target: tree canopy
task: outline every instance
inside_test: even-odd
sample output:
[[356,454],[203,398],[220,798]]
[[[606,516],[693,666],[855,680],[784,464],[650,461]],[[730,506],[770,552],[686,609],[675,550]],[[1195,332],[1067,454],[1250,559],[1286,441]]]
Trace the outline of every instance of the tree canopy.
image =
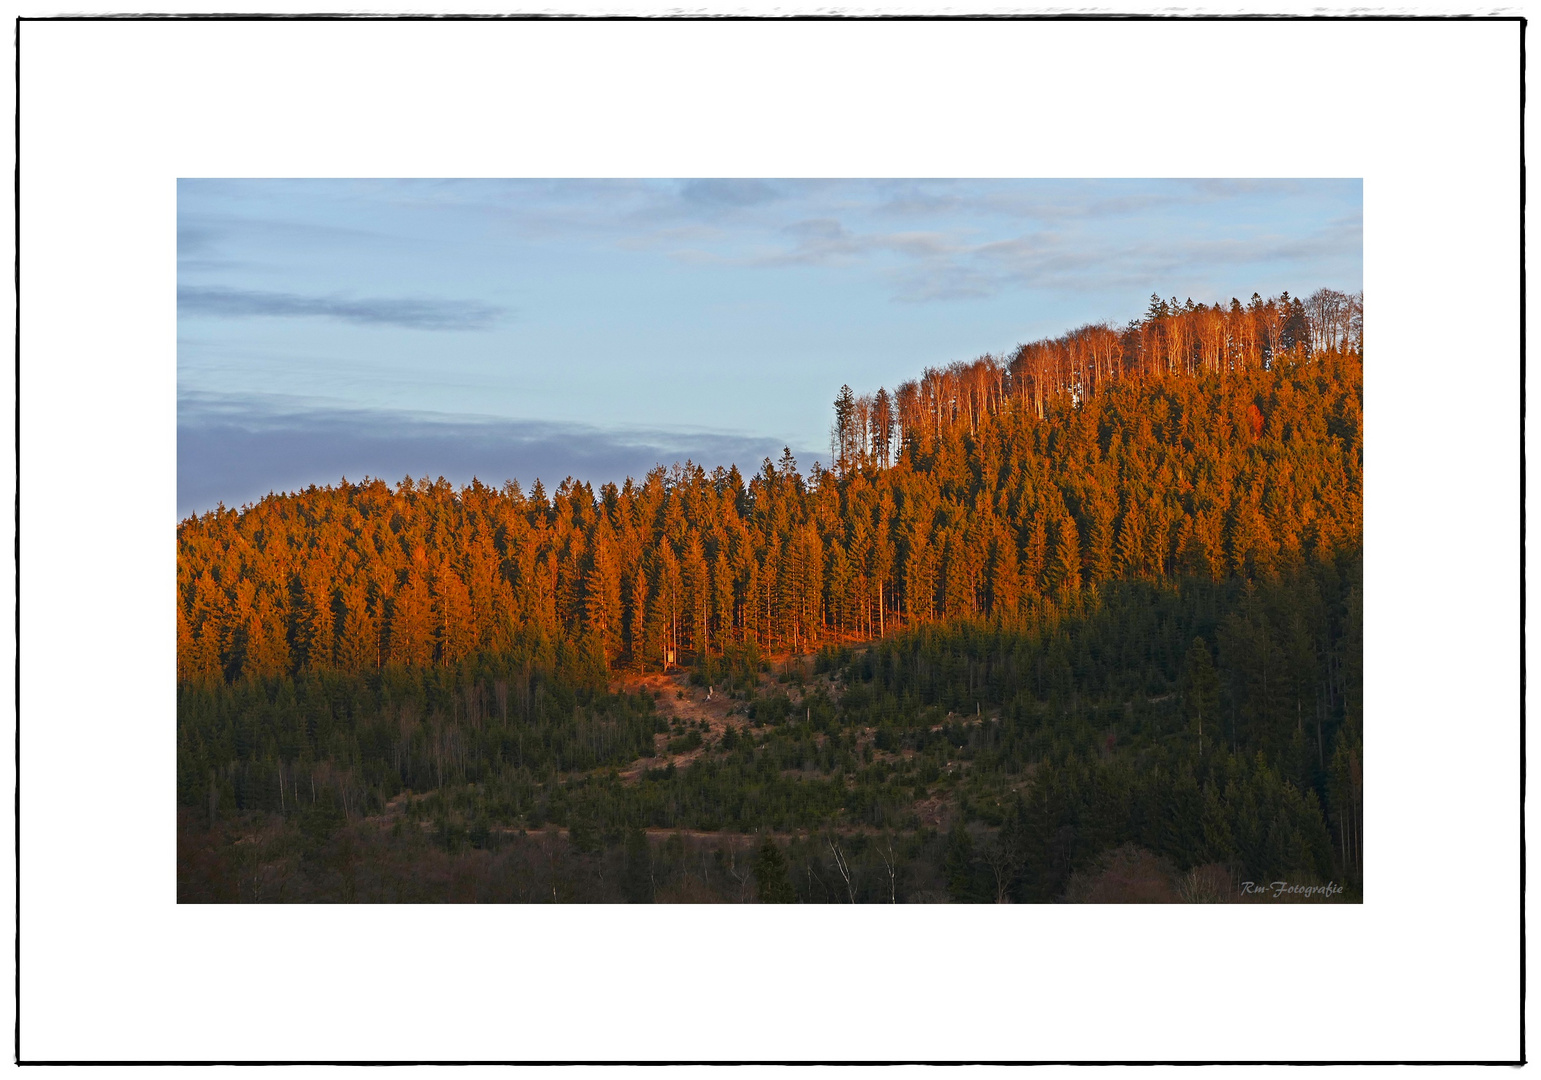
[[[314,835],[329,835],[325,807],[352,821],[406,792],[440,791],[445,845],[493,821],[562,824],[580,851],[617,853],[628,898],[644,895],[640,828],[879,829],[911,837],[910,857],[933,860],[936,894],[961,899],[1051,899],[1111,847],[1133,842],[1184,869],[1216,861],[1255,873],[1354,874],[1360,858],[1360,624],[1363,511],[1362,299],[1323,291],[1207,306],[1153,296],[1146,315],[1120,330],[1097,325],[941,369],[866,396],[843,386],[835,402],[830,464],[802,471],[789,450],[751,475],[687,462],[598,489],[570,477],[556,487],[368,479],[270,496],[251,506],[190,517],[178,526],[178,800],[212,823],[233,812],[308,814]],[[745,725],[707,746],[688,771],[646,770],[640,783],[619,782],[612,771],[703,735],[668,724],[651,696],[615,690],[616,675],[687,670],[741,698]],[[815,894],[813,858],[854,898],[853,867],[877,866],[878,850],[808,842],[791,871],[773,872],[775,899]],[[817,653],[824,688],[797,684],[793,698],[756,689],[765,656]],[[944,789],[954,826],[927,848],[915,807]],[[745,872],[790,857],[767,836]],[[901,891],[895,846],[883,863],[890,898]]]

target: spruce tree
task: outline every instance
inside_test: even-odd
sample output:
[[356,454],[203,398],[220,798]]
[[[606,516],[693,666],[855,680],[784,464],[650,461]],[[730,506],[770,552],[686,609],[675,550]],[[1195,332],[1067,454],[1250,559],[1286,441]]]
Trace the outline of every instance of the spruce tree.
[[771,837],[767,835],[763,840],[754,860],[754,872],[757,884],[757,895],[760,903],[792,903],[795,899],[785,856]]

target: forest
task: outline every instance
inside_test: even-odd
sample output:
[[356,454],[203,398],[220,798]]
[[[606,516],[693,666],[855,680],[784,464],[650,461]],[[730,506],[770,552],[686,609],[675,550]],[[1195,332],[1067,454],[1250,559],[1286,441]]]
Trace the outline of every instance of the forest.
[[836,396],[828,466],[767,459],[753,475],[686,462],[619,485],[558,484],[343,481],[188,518],[178,526],[178,892],[183,901],[1008,902],[1254,899],[1244,881],[1331,886],[1334,900],[1362,898],[1362,297],[1328,291],[1210,305],[1159,299],[1122,329],[1102,324],[923,373],[890,390]]

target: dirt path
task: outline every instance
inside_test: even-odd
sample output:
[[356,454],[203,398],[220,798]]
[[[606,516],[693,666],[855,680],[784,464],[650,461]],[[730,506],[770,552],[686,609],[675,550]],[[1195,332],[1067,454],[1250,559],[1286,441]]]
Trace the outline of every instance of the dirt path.
[[636,781],[647,768],[665,768],[670,764],[683,769],[704,751],[705,747],[675,754],[667,753],[667,743],[679,734],[672,730],[673,722],[681,722],[692,728],[704,721],[708,729],[702,739],[714,743],[719,741],[729,726],[741,726],[747,722],[740,702],[736,702],[727,694],[708,688],[690,686],[688,673],[636,675],[623,678],[615,688],[630,693],[645,691],[653,693],[658,711],[671,725],[671,730],[654,736],[655,757],[639,759],[620,773],[621,779],[628,782]]
[[[681,721],[689,727],[705,720],[708,730],[702,737],[716,743],[729,726],[743,727],[748,723],[744,702],[734,700],[729,694],[716,689],[689,685],[689,671],[677,670],[664,674],[624,674],[612,684],[612,690],[633,693],[645,691],[653,693],[659,713],[670,723]],[[812,693],[821,688],[832,697],[839,697],[834,683],[828,675],[812,676],[813,656],[784,653],[766,656],[770,671],[760,673],[755,690],[757,695],[780,693],[789,696],[795,710],[805,694]],[[652,768],[687,767],[705,748],[674,754],[667,752],[667,743],[679,733],[672,731],[655,735],[655,757],[639,759],[619,773],[623,781],[636,782],[645,770]],[[802,686],[795,681],[783,683],[778,678],[794,663],[802,672]]]
[[[655,756],[639,758],[618,772],[622,783],[637,783],[648,769],[683,768],[719,743],[729,727],[742,728],[749,726],[745,703],[718,689],[690,685],[688,669],[665,673],[624,673],[611,683],[611,691],[652,694],[658,712],[669,725],[669,730],[653,735]],[[798,711],[805,696],[822,690],[832,698],[840,697],[840,688],[828,675],[812,676],[813,657],[782,654],[767,657],[771,671],[761,673],[754,691],[758,697],[784,693],[791,701],[793,713]],[[914,808],[922,826],[939,827],[950,818],[952,800],[950,793],[935,790],[915,802]],[[707,730],[701,732],[705,745],[685,752],[669,753],[668,743],[683,733],[674,729],[677,723],[697,732],[704,721]],[[371,819],[387,827],[404,818],[408,795],[404,793],[388,801],[384,813]],[[733,833],[684,829],[647,829],[647,833],[655,839],[680,833],[696,839],[720,839]],[[917,755],[913,749],[876,750],[876,758],[896,761],[910,761]],[[948,714],[945,721],[973,725],[998,717],[998,711],[982,716]],[[494,827],[496,832],[566,833],[566,829],[548,825],[536,831],[517,826]],[[871,750],[875,729],[863,728],[857,734],[857,750]],[[781,682],[779,677],[794,663],[800,666],[803,681]],[[411,799],[425,798],[427,793],[412,793]],[[431,830],[433,823],[424,821],[420,827]],[[966,767],[966,763],[958,763],[948,768]],[[942,730],[938,723],[931,730]]]

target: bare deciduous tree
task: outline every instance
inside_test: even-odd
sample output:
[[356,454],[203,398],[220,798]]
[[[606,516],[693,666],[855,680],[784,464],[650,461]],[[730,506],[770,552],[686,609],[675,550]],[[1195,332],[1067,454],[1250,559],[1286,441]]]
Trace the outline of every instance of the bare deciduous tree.
[[847,890],[849,902],[854,904],[854,888],[849,864],[837,840],[832,836],[826,839],[834,858],[837,869],[844,881]]

